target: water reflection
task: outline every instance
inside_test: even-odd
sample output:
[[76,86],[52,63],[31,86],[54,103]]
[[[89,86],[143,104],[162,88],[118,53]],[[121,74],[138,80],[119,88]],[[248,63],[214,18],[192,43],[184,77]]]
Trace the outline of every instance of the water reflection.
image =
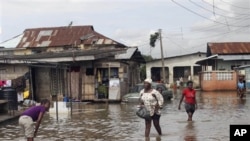
[[194,121],[190,122],[187,122],[186,129],[185,127],[184,134],[184,141],[196,141],[197,140],[196,137],[196,133],[197,131],[195,129]]
[[[59,119],[57,122],[55,114],[46,114],[44,119],[38,132],[37,141],[48,141],[46,140],[59,141],[63,140],[70,141],[77,141],[81,140],[92,141],[105,141],[109,140],[122,141],[200,141],[209,140],[207,141],[219,140],[229,140],[229,124],[249,124],[250,114],[249,109],[250,103],[249,94],[247,94],[245,98],[241,100],[236,96],[236,92],[203,92],[197,91],[197,99],[199,107],[196,111],[193,118],[194,122],[186,122],[186,113],[184,107],[180,112],[178,109],[179,100],[181,95],[181,91],[177,91],[172,101],[167,101],[163,108],[160,122],[163,134],[162,136],[159,136],[154,128],[151,128],[150,138],[144,138],[145,121],[137,117],[135,114],[137,104],[108,104],[74,103],[73,106],[72,117],[70,113],[71,112],[59,114]],[[20,132],[20,128],[17,124],[17,121],[10,124],[0,127],[0,140],[6,141],[11,140],[17,141],[24,140],[23,136]]]
[[162,141],[161,138],[161,136],[158,136],[154,138],[150,137],[152,138],[148,137],[145,137],[145,141]]

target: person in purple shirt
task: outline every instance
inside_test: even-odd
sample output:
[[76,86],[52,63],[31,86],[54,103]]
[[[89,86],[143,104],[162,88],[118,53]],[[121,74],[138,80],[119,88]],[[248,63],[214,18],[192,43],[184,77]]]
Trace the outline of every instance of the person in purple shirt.
[[[24,132],[25,136],[27,139],[27,141],[33,141],[33,140],[36,135],[43,117],[44,113],[49,110],[50,106],[50,101],[47,99],[45,99],[41,101],[41,105],[37,106],[35,106],[31,107],[23,112],[19,118],[19,124],[22,128]],[[34,122],[36,122],[35,126],[35,130],[34,127]]]

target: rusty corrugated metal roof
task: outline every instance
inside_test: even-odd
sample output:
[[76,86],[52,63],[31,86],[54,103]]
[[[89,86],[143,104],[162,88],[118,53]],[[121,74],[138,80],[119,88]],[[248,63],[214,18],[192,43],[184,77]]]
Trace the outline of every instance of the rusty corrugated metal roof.
[[208,43],[207,46],[207,50],[208,56],[216,54],[250,54],[250,42],[225,42],[221,43]]
[[74,45],[76,46],[80,44],[85,44],[85,45],[89,44],[100,45],[118,45],[124,47],[126,46],[109,38],[95,31],[94,30],[93,26],[66,26],[64,27],[54,27],[40,28],[26,29],[22,38],[17,46],[17,48],[28,47],[50,47],[65,46],[69,46]]

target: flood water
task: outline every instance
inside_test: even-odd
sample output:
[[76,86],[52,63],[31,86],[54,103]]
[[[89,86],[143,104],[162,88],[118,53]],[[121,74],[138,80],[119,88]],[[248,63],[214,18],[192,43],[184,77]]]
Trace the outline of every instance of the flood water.
[[[37,141],[81,141],[79,140],[88,141],[157,141],[229,141],[229,124],[250,124],[250,94],[247,94],[245,98],[241,100],[236,96],[236,92],[197,92],[198,110],[194,113],[193,122],[187,122],[187,115],[183,105],[181,110],[178,110],[178,106],[180,95],[179,91],[176,93],[173,100],[165,103],[160,121],[163,134],[162,136],[158,136],[153,124],[151,128],[150,138],[145,139],[144,134],[144,121],[135,115],[136,108],[137,104],[102,104],[80,103],[74,104],[74,108],[72,115],[65,113],[59,115],[59,120],[57,121],[55,114],[46,114],[35,139]],[[23,141],[25,140],[16,121],[7,125],[0,126],[0,140],[3,141],[11,140],[18,141]]]

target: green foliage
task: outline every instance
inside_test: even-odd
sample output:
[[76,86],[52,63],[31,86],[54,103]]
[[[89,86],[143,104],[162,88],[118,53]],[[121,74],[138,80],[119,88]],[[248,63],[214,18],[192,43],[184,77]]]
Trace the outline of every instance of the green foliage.
[[151,34],[150,37],[150,45],[151,47],[155,47],[155,43],[159,36],[159,33],[157,32],[154,33],[156,34]]
[[98,94],[104,94],[105,96],[106,97],[107,97],[108,91],[107,92],[107,87],[105,85],[101,85],[99,86],[98,87]]
[[144,59],[146,62],[154,60],[153,59],[151,55],[150,55],[142,55]]

